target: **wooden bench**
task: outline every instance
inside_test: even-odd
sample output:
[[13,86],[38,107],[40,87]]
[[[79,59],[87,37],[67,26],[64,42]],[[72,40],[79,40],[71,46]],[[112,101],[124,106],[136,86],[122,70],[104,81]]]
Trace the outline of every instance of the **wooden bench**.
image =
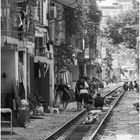
[[1,116],[3,114],[10,113],[10,120],[6,121],[2,121],[1,119],[1,123],[6,124],[10,124],[11,132],[11,134],[13,134],[13,130],[12,119],[12,110],[9,108],[0,108]]

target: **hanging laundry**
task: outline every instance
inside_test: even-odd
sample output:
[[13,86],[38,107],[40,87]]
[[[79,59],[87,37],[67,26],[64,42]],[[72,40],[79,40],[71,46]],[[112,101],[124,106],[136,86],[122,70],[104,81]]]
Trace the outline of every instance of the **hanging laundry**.
[[47,43],[47,48],[49,52],[50,50],[50,43]]
[[25,99],[25,91],[23,83],[24,77],[23,66],[21,62],[19,60],[18,69],[18,77],[19,75],[18,79],[19,83],[19,88],[18,92],[20,99]]
[[39,76],[37,77],[41,78],[41,71],[39,67]]
[[25,89],[22,81],[21,83],[20,81],[19,86],[19,92],[18,93],[21,100],[24,99],[25,99]]
[[49,68],[49,64],[44,64],[44,77],[45,77],[47,72]]
[[19,40],[22,40],[22,36],[23,28],[23,23],[21,19],[21,15],[19,18],[18,33]]
[[19,62],[18,67],[19,78],[18,76],[19,83],[22,82],[23,82],[24,76],[23,70],[23,66],[21,62]]
[[19,21],[19,27],[18,25],[19,29],[22,25],[23,27],[23,22],[21,18],[21,14],[20,13],[19,19],[20,23]]
[[40,63],[40,66],[41,76],[45,77],[48,69],[50,67],[45,63]]
[[25,21],[26,27],[26,31],[29,32],[30,23],[30,19],[29,14],[30,16],[29,11],[29,7],[30,6],[26,5],[26,11],[25,16],[26,14]]
[[22,22],[23,22],[26,16],[26,12],[21,10],[20,12],[21,16],[21,18]]

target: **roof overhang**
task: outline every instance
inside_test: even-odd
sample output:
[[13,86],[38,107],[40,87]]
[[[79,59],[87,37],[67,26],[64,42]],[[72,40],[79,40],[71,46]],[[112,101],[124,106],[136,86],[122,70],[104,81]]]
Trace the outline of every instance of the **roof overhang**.
[[77,2],[76,1],[78,0],[53,0],[53,1],[68,7],[75,8],[77,7]]
[[37,63],[38,62],[50,64],[53,64],[53,60],[51,60],[45,57],[41,56],[35,56],[34,58],[34,62]]

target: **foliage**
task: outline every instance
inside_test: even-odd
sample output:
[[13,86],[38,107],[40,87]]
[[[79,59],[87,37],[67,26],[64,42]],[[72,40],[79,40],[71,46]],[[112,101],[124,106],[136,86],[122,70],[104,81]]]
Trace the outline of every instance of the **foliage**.
[[69,38],[67,37],[72,37],[73,35],[77,33],[78,26],[77,22],[78,24],[77,18],[75,14],[75,12],[76,10],[70,7],[65,7],[64,9],[65,19],[66,33],[66,37]]
[[38,104],[37,100],[34,94],[28,94],[28,97],[27,98],[29,102],[29,106],[31,110],[34,110],[35,108]]
[[86,37],[87,33],[86,31],[92,26],[88,24],[90,23],[88,22],[91,22],[95,23],[100,22],[101,18],[101,12],[102,11],[98,10],[98,8],[95,0],[88,0],[82,1],[84,0],[81,0],[77,1],[77,3],[78,7],[74,9],[69,7],[66,7],[64,11],[65,11],[66,30],[68,31],[70,36],[74,35],[78,33],[82,36]]
[[105,58],[103,58],[102,62],[104,67],[104,64],[106,68],[112,70],[112,61],[113,61],[112,57],[112,53],[115,53],[117,49],[118,48],[114,46],[111,39],[109,39],[105,37],[101,37],[99,38],[98,36],[97,43],[97,47],[98,49],[103,48],[105,48],[106,52],[106,54]]
[[136,28],[131,28],[131,26],[135,26],[136,24],[138,27],[139,21],[139,15],[138,10],[130,10],[128,11],[127,11],[116,16],[112,17],[108,17],[107,20],[107,27],[105,29],[105,34],[107,37],[112,38],[113,44],[119,44],[123,42],[125,43],[126,47],[133,49],[135,49],[136,43],[136,37],[137,39],[139,32],[138,34],[138,29]]
[[106,52],[106,56],[103,60],[103,63],[105,63],[107,68],[111,70],[112,70],[112,61],[113,61],[111,53],[109,49],[107,47]]
[[97,5],[95,0],[86,0],[86,2],[82,1],[84,0],[80,0],[76,2],[78,6],[77,8],[65,7],[64,9],[64,13],[66,34],[66,38],[65,43],[63,43],[59,46],[54,46],[55,67],[56,72],[63,68],[70,70],[72,69],[71,65],[73,61],[73,57],[72,56],[74,52],[74,48],[72,48],[72,43],[73,45],[72,38],[76,38],[76,40],[78,35],[78,41],[85,37],[85,40],[88,36],[86,31],[90,28],[89,27],[91,28],[91,25],[88,24],[89,20],[91,22],[98,22],[100,21],[101,13],[98,9]]
[[[54,45],[54,57],[55,55],[54,59],[55,57],[55,63],[56,61],[55,65],[55,69],[56,71],[54,72],[57,72],[63,69],[71,70],[71,65],[73,61],[73,56],[72,58],[73,52],[74,51],[72,47],[64,43],[63,43],[59,46]],[[56,69],[57,66],[57,71]]]

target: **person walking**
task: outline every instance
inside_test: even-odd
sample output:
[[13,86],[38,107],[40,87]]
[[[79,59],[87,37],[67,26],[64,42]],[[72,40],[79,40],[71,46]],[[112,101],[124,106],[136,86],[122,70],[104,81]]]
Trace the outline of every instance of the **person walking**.
[[129,85],[129,91],[133,91],[134,89],[133,82],[131,81]]
[[63,108],[65,111],[67,107],[69,102],[70,102],[71,98],[69,91],[69,87],[65,84],[60,83],[60,85],[58,85],[57,90],[57,91],[60,95],[62,104],[63,104]]
[[80,110],[82,106],[88,108],[88,105],[91,104],[92,100],[91,102],[92,99],[90,98],[93,96],[90,96],[89,91],[89,86],[85,79],[83,79],[83,83],[80,90],[80,97],[79,95],[80,103]]

